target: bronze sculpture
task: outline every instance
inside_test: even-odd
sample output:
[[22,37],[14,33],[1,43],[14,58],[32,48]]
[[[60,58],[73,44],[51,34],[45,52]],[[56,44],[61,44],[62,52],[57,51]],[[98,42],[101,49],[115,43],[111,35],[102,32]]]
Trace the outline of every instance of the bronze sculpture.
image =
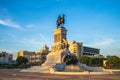
[[63,27],[63,26],[65,22],[65,17],[64,19],[65,15],[63,13],[62,18],[59,14],[57,21],[56,22],[57,28],[62,27]]

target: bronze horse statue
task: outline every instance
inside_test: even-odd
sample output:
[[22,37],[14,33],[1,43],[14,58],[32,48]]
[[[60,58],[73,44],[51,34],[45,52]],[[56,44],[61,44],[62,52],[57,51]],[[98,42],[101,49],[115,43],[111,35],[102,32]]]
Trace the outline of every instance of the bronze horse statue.
[[57,28],[62,27],[63,27],[63,26],[65,22],[65,17],[64,19],[65,15],[63,13],[62,18],[59,14],[57,21],[56,22]]

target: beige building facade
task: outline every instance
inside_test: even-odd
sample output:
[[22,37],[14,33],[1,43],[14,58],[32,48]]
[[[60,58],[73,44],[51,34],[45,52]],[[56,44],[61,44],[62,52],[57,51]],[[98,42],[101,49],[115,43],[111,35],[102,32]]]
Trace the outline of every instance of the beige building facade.
[[69,49],[70,53],[74,53],[72,54],[76,55],[77,59],[79,60],[82,55],[82,42],[71,41],[70,43],[69,41]]
[[38,52],[25,51],[20,51],[18,52],[18,56],[22,56],[27,58],[28,60],[28,64],[33,65],[41,65],[41,63],[45,62],[46,58],[46,55],[50,52],[48,47],[46,45],[41,48],[43,49],[36,51]]

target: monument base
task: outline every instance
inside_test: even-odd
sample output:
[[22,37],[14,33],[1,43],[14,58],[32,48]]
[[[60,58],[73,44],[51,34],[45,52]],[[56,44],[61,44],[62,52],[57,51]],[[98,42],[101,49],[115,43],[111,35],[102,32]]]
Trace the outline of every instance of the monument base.
[[69,65],[65,66],[64,72],[65,71],[66,72],[83,72],[84,70],[81,66],[75,65]]
[[85,66],[87,65],[79,63],[76,65],[65,65],[65,63],[59,63],[61,64],[56,64],[56,65],[52,67],[50,66],[43,66],[45,67],[41,66],[33,66],[30,68],[21,70],[20,72],[33,72],[46,73],[57,74],[72,75],[81,75],[96,74],[113,74],[109,71],[107,71],[102,68],[100,70],[100,68]]
[[45,66],[53,66],[59,63],[62,63],[63,61],[64,56],[69,55],[70,54],[68,50],[66,49],[61,49],[54,52],[50,52],[47,56],[47,59],[46,59],[45,63],[42,64],[43,68]]

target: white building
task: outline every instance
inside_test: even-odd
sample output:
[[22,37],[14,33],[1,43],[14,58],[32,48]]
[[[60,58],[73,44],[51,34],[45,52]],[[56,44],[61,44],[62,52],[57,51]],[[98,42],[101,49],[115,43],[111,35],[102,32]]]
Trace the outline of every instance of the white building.
[[13,60],[13,55],[9,53],[5,52],[0,52],[0,64],[11,64],[11,63]]
[[96,48],[89,47],[85,46],[84,47],[82,42],[71,41],[70,43],[69,41],[69,51],[77,56],[78,60],[81,56],[85,56],[94,57],[92,56],[97,57],[102,57],[104,56],[100,54],[100,49]]

